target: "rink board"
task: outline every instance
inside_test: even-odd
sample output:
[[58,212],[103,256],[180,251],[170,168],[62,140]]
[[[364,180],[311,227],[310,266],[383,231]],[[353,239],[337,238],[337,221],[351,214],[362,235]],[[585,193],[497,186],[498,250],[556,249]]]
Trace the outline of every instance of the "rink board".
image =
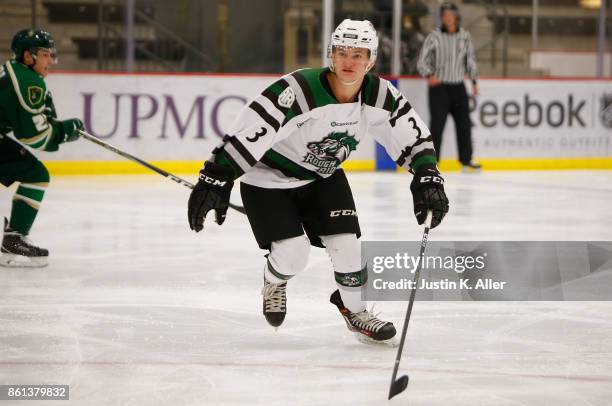
[[[61,72],[50,75],[48,82],[61,118],[75,116],[83,118],[87,131],[145,160],[159,162],[165,169],[176,172],[192,172],[199,167],[225,134],[231,132],[232,123],[239,110],[262,89],[277,79],[274,75],[144,74],[122,74]],[[612,169],[612,81],[579,79],[569,80],[483,79],[480,84],[480,96],[472,101],[473,138],[475,155],[489,170],[574,169]],[[142,173],[143,169],[86,141],[64,145],[59,153],[39,153],[53,173]],[[404,77],[399,79],[399,87],[422,117],[429,123],[426,83],[418,78]],[[373,141],[362,145],[344,165],[347,170],[373,170],[376,166],[376,149]],[[444,133],[441,167],[446,170],[457,170],[453,121],[449,118]]]

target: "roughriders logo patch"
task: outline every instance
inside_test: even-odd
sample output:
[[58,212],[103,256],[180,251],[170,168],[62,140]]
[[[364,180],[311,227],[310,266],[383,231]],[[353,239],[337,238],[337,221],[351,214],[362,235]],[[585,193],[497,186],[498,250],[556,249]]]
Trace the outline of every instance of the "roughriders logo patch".
[[609,94],[604,94],[601,98],[601,107],[600,118],[603,125],[607,128],[612,128],[612,93],[607,93]]
[[344,132],[332,132],[321,141],[315,142],[310,142],[306,145],[310,152],[304,157],[303,162],[308,163],[317,167],[317,172],[323,174],[329,174],[333,173],[339,164],[348,158],[351,152],[355,150],[359,142],[355,139],[353,135],[349,135],[347,130]]

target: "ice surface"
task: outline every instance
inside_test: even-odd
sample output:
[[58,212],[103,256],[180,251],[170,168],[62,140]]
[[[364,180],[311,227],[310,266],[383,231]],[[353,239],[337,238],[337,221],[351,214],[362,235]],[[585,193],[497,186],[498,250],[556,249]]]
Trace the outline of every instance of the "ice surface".
[[[325,251],[313,248],[308,268],[290,282],[288,290],[288,316],[278,333],[268,326],[261,314],[263,252],[257,248],[245,216],[232,211],[222,228],[208,222],[203,234],[190,232],[185,215],[188,190],[155,175],[114,177],[56,177],[52,181],[31,238],[51,250],[50,267],[37,270],[0,270],[0,384],[69,383],[71,401],[57,404],[140,405],[297,405],[607,405],[612,403],[612,302],[416,302],[399,374],[410,374],[409,389],[388,403],[386,397],[396,349],[365,346],[354,339],[328,299],[335,283]],[[479,175],[450,174],[445,177],[452,210],[442,225],[430,233],[433,240],[612,240],[612,172],[587,171],[565,172],[485,172]],[[365,240],[420,240],[421,230],[413,218],[408,174],[350,174]],[[380,314],[401,328],[406,303],[378,303]],[[8,215],[13,188],[1,191],[0,211]]]

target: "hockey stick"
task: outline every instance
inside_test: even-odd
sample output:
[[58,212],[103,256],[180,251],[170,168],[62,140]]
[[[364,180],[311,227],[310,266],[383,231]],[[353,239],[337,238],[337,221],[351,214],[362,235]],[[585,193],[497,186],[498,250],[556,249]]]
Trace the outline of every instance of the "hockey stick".
[[[79,130],[80,135],[84,138],[96,144],[121,156],[139,164],[161,175],[187,187],[193,190],[194,185],[191,183],[164,170],[119,149],[84,131]],[[243,214],[246,214],[244,207],[229,203],[229,207]]]
[[420,273],[424,259],[424,254],[430,229],[432,217],[432,211],[429,210],[425,222],[425,226],[421,243],[418,266],[414,276],[413,285],[405,318],[399,346],[396,357],[389,392],[388,399],[390,399],[396,395],[404,391],[408,385],[409,377],[408,375],[404,375],[397,379],[399,365],[402,354],[406,336],[417,288],[416,288],[420,275]]

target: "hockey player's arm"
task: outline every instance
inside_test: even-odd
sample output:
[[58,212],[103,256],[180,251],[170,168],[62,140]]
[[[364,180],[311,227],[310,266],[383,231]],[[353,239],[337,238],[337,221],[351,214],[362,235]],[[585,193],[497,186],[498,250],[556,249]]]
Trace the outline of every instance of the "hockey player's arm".
[[[291,96],[285,81],[281,79],[266,90],[241,110],[230,133],[223,138],[222,144],[213,150],[213,155],[205,164],[199,174],[199,179],[190,196],[188,204],[188,218],[191,229],[198,232],[203,229],[204,220],[209,210],[214,210],[216,216],[215,221],[220,225],[224,222],[229,205],[229,200],[234,181],[252,168],[271,147],[274,143],[279,141],[277,134],[279,130],[291,115],[290,107],[295,98]],[[285,100],[281,95],[288,96]]]
[[50,91],[48,91],[45,100],[45,105],[44,112],[45,116],[49,119],[57,119],[57,112],[54,103],[52,95]]
[[20,75],[7,62],[6,67],[12,90],[13,101],[8,115],[14,135],[21,142],[33,148],[48,151],[56,151],[61,143],[78,139],[78,130],[83,128],[82,122],[76,118],[63,121],[57,121],[54,103],[42,78]]
[[420,117],[405,98],[396,89],[394,100],[388,119],[380,120],[371,128],[372,134],[378,134],[377,139],[385,148],[398,165],[410,170],[414,175],[411,185],[415,215],[419,224],[424,224],[429,209],[433,211],[432,228],[440,224],[449,208],[449,203],[444,190],[444,180],[437,169],[437,161],[430,131]]
[[424,122],[404,96],[395,90],[394,100],[389,112],[384,116],[376,120],[370,127],[370,131],[374,136],[385,148],[387,152],[395,161],[397,165],[413,172],[419,170],[421,166],[429,164],[435,165],[437,161],[430,131]]
[[235,179],[247,172],[255,165],[274,144],[280,141],[278,133],[281,128],[291,118],[296,116],[291,109],[291,105],[295,99],[292,89],[286,85],[285,81],[281,79],[263,92],[242,109],[235,122],[231,132],[224,137],[222,144],[213,150],[213,159],[217,163],[231,169]]
[[21,110],[17,122],[13,123],[13,131],[17,139],[21,142],[33,148],[48,151],[57,151],[60,144],[78,139],[79,135],[77,130],[83,129],[83,123],[78,119],[70,119],[62,121],[58,121],[50,117],[43,113],[34,114]]

